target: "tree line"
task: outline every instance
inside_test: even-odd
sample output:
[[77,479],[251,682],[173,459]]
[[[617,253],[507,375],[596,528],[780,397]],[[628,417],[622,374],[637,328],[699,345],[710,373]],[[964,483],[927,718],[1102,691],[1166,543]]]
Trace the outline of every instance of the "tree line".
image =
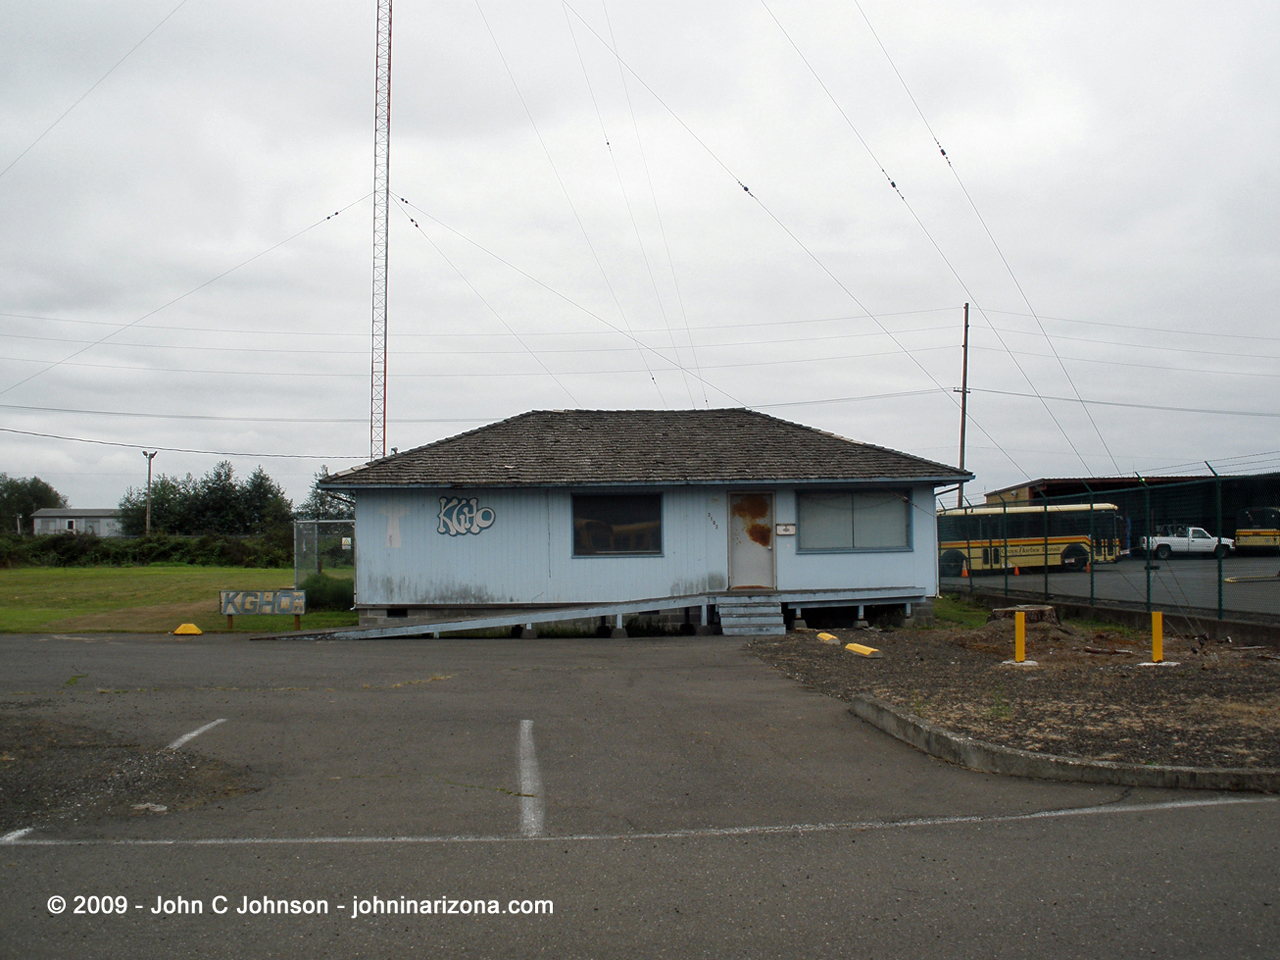
[[39,477],[21,478],[11,478],[5,473],[0,473],[0,531],[6,534],[31,534],[35,531],[32,516],[36,510],[43,508],[67,507],[67,499]]
[[[350,500],[320,488],[318,483],[329,475],[325,467],[314,476],[309,496],[296,510],[281,488],[260,466],[245,480],[237,481],[230,461],[222,461],[198,480],[188,473],[183,479],[162,474],[151,484],[151,533],[156,534],[185,535],[259,535],[292,523],[294,519],[350,519],[355,515]],[[146,486],[138,488],[129,487],[119,503],[123,533],[132,537],[145,532]]]
[[[318,486],[329,474],[324,466],[314,476],[309,495],[297,509],[278,484],[259,466],[247,479],[237,479],[230,461],[222,461],[202,477],[160,475],[151,482],[151,530],[152,535],[189,536],[258,536],[280,531],[297,519],[350,519],[355,515],[351,499]],[[14,479],[0,472],[0,531],[33,534],[32,513],[43,507],[67,507],[67,499],[39,477]],[[118,503],[122,532],[127,536],[142,536],[146,529],[147,487],[129,487]]]

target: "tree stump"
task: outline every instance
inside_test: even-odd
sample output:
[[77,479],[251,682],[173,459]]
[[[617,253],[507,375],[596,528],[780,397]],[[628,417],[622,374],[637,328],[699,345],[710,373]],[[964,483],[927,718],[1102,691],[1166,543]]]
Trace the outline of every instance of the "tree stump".
[[1014,619],[1018,612],[1024,613],[1026,624],[1041,623],[1058,624],[1059,620],[1054,607],[1047,605],[1020,605],[1012,607],[992,609],[988,622],[999,619]]

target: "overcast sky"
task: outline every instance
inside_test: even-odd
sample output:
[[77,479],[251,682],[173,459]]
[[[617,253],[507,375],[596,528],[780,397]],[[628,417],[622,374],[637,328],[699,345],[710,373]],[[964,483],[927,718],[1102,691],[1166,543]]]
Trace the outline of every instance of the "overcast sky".
[[[1280,282],[1280,7],[1272,3],[1048,3],[576,0],[401,1],[395,6],[391,189],[391,212],[387,444],[402,450],[531,409],[741,406],[948,463],[957,464],[963,302],[971,306],[970,495],[1034,477],[1100,475],[1280,469],[1280,330],[1275,321]],[[158,450],[156,472],[202,475],[224,457],[244,476],[260,464],[301,502],[317,469],[339,470],[368,459],[375,2],[189,0],[46,1],[0,7],[0,442],[0,472],[47,479],[77,507],[111,506],[147,476],[141,449]]]

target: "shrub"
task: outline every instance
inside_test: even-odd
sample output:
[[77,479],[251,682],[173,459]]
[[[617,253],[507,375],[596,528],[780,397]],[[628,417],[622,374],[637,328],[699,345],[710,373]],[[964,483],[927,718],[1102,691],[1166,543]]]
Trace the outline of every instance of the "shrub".
[[350,610],[354,604],[354,580],[334,578],[318,572],[307,577],[299,587],[306,592],[307,612],[323,610],[336,610],[343,611]]
[[292,563],[292,540],[276,534],[253,537],[239,537],[218,535],[195,538],[171,537],[163,535],[146,538],[100,538],[91,534],[59,534],[31,537],[0,536],[0,566],[118,566],[145,565],[158,563],[267,568],[289,567]]

